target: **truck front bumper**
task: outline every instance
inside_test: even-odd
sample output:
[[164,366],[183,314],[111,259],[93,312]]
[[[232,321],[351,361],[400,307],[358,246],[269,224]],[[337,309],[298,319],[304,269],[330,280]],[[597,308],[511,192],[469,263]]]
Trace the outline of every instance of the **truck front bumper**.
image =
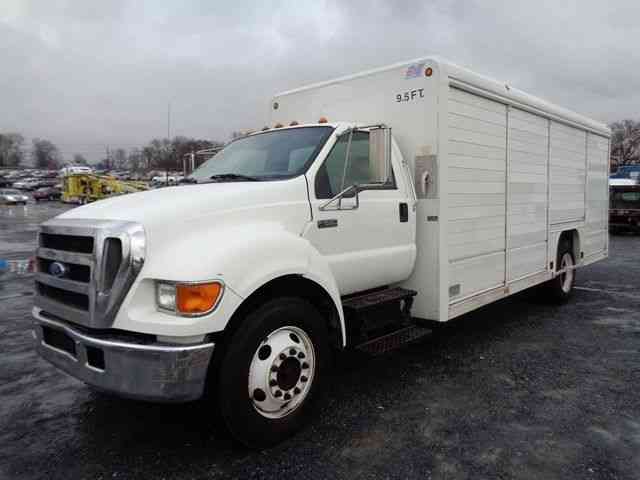
[[214,347],[212,342],[193,345],[169,345],[139,341],[118,335],[100,334],[83,331],[65,322],[45,316],[41,310],[34,308],[34,335],[38,354],[67,373],[99,389],[125,397],[143,400],[165,402],[181,402],[199,399],[203,394],[208,368]]

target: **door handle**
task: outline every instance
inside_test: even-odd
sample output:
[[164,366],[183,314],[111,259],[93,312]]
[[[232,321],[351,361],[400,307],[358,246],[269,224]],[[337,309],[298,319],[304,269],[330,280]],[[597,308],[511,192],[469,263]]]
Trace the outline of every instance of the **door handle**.
[[326,219],[324,220],[318,220],[317,225],[319,229],[328,228],[333,228],[338,226],[338,220],[336,219]]
[[399,205],[399,212],[400,222],[405,223],[403,222],[408,222],[408,204],[402,201]]

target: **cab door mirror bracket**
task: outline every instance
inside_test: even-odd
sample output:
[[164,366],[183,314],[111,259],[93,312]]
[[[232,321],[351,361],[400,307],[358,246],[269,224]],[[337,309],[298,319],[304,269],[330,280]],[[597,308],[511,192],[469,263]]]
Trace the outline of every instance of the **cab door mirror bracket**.
[[[354,210],[359,208],[359,192],[361,189],[360,185],[354,184],[344,189],[333,197],[321,205],[320,204],[319,211],[344,210]],[[355,193],[355,204],[347,206],[343,206],[341,201],[343,197],[353,192]]]

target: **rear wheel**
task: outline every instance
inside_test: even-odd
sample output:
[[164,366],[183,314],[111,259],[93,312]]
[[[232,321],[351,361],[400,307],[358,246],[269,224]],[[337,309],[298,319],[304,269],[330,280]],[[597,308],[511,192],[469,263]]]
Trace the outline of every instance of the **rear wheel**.
[[247,315],[240,327],[230,339],[229,345],[219,366],[217,394],[221,417],[234,437],[249,447],[261,448],[273,445],[292,435],[304,425],[312,413],[314,402],[318,396],[328,362],[329,350],[324,320],[312,305],[298,298],[279,298],[266,303]]
[[548,282],[547,287],[547,291],[552,301],[559,303],[564,303],[569,299],[573,291],[573,287],[575,282],[575,260],[570,246],[567,242],[563,242],[559,248],[557,260],[557,271],[563,272]]

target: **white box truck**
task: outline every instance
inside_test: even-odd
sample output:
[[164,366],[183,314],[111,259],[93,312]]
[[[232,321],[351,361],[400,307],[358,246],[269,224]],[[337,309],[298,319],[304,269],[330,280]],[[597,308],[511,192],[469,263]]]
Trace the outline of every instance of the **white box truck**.
[[375,354],[426,334],[425,321],[443,322],[537,284],[547,284],[541,294],[562,302],[571,294],[576,268],[607,257],[609,128],[601,124],[440,59],[431,56],[285,92],[270,100],[271,127],[234,141],[192,173],[191,184],[108,199],[67,212],[43,224],[39,232],[34,315],[37,351],[54,365],[98,389],[130,397],[158,401],[187,401],[206,396],[235,437],[250,446],[268,446],[292,434],[304,423],[320,390],[334,351],[355,346]]

